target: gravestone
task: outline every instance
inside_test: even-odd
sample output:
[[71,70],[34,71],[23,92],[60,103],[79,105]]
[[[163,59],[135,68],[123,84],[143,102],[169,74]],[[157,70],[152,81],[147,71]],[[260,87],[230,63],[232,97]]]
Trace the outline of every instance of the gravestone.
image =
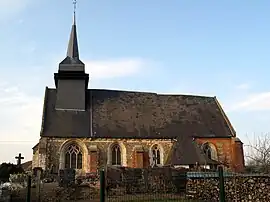
[[172,181],[174,185],[176,188],[176,193],[180,194],[181,193],[185,192],[186,191],[187,177],[187,173],[186,171],[172,170]]
[[10,202],[11,201],[11,197],[10,190],[2,188],[1,187],[0,194],[0,201],[3,202]]
[[60,187],[67,187],[71,186],[75,184],[75,173],[76,175],[75,169],[67,168],[68,169],[63,169],[59,170],[59,182],[58,182]]
[[43,169],[40,167],[36,167],[34,168],[33,169],[33,173],[34,177],[37,177],[37,175],[41,175],[39,176],[43,177]]

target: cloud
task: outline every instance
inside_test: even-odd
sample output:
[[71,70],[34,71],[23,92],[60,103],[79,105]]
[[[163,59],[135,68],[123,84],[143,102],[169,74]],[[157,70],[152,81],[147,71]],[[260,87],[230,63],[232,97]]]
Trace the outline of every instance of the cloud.
[[90,73],[91,74],[91,78],[96,79],[108,79],[121,77],[132,76],[141,73],[144,69],[144,67],[148,66],[149,62],[143,59],[139,58],[122,58],[118,59],[98,60],[89,60],[85,62],[86,68],[86,72]]
[[3,78],[0,84],[0,126],[0,162],[6,162],[10,161],[15,162],[14,157],[20,152],[25,156],[25,160],[31,160],[32,151],[32,147],[38,142],[40,131],[43,100],[39,97],[34,96],[26,93],[21,87],[12,85],[13,83],[3,82]]
[[2,83],[0,86],[0,121],[1,125],[0,130],[0,141],[31,141],[38,140],[41,123],[42,105],[43,101],[38,97],[24,93],[22,89],[17,86],[13,86],[8,83]]
[[250,84],[246,83],[243,83],[241,84],[237,86],[236,85],[236,89],[241,90],[246,90],[250,88]]
[[32,0],[0,0],[0,19],[4,19],[18,13],[19,12],[26,8],[26,7],[29,3]]
[[248,96],[243,100],[238,102],[230,107],[228,111],[236,111],[240,110],[251,111],[257,111],[270,110],[270,92],[263,92],[261,93],[253,94]]

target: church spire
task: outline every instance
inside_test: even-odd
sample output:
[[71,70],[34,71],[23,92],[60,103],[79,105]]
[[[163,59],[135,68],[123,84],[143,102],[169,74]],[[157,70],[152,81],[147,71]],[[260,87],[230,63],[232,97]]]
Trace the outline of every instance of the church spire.
[[76,5],[77,1],[75,0],[73,0],[74,7],[73,22],[73,23],[70,36],[67,52],[67,56],[74,59],[79,59],[79,52],[77,36],[76,23]]
[[85,67],[84,63],[80,61],[79,57],[79,53],[77,37],[76,26],[76,5],[77,1],[73,0],[74,8],[73,24],[72,27],[69,42],[67,51],[67,55],[63,61],[59,65],[58,73],[55,73],[54,76],[55,83],[57,90],[55,106],[55,110],[68,110],[81,111],[85,111],[87,104],[87,91],[89,79],[89,74],[85,74]]
[[[77,0],[73,0],[74,9],[73,16],[73,22],[71,31],[68,45],[66,57],[60,64],[61,65],[84,65],[83,62],[80,61],[79,56],[79,51],[77,35],[76,22],[76,10]],[[78,67],[77,70],[79,70]]]

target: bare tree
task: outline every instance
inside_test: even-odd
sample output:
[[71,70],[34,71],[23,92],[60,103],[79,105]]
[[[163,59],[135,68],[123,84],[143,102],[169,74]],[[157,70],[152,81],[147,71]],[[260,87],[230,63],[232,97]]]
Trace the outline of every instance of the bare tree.
[[250,168],[254,168],[251,170],[264,173],[270,173],[270,135],[268,132],[267,134],[257,135],[254,136],[254,140],[251,142],[250,140],[248,145],[245,145],[247,165]]

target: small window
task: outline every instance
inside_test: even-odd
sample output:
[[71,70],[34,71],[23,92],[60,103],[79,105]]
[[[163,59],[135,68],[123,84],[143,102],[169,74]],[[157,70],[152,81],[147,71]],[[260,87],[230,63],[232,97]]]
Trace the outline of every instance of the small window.
[[121,164],[121,151],[119,145],[114,145],[112,148],[112,165],[115,165],[120,166]]
[[152,150],[152,161],[154,165],[160,165],[161,163],[160,150],[157,145],[155,145]]

